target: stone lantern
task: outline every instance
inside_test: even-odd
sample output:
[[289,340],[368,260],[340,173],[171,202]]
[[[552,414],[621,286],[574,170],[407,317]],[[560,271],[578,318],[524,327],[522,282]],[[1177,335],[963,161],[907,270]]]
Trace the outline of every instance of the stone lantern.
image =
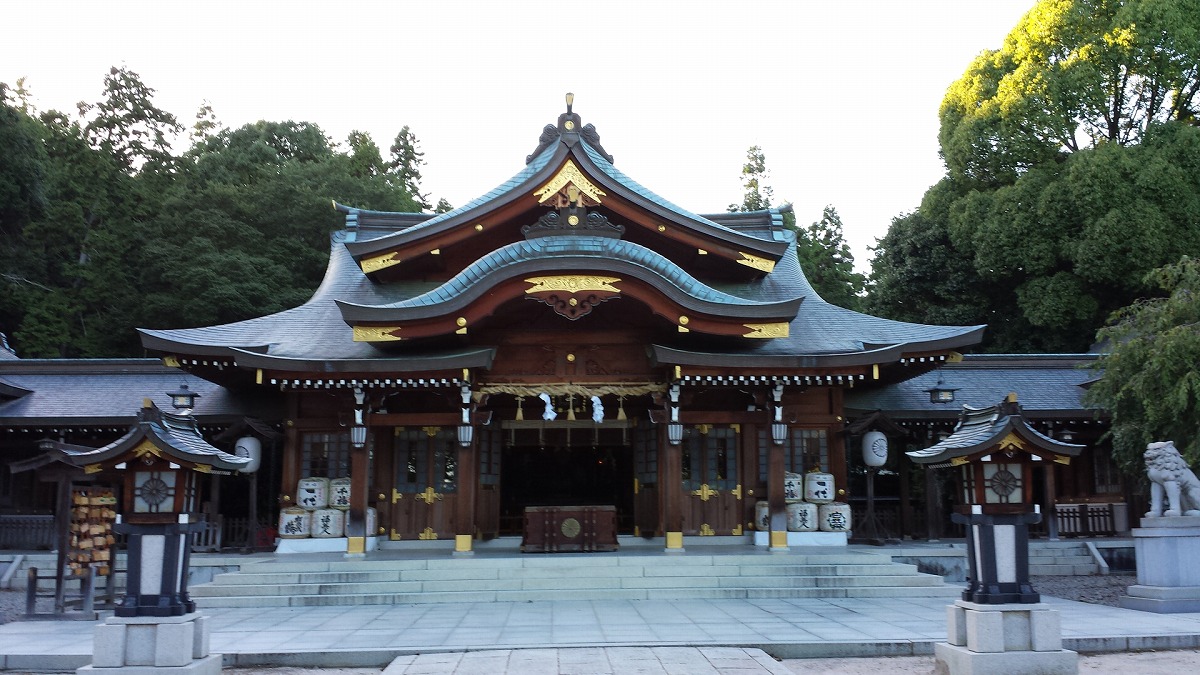
[[970,576],[961,600],[949,608],[948,642],[934,645],[939,672],[1077,673],[1077,653],[1062,649],[1059,614],[1040,602],[1040,596],[1030,585],[1028,558],[1028,525],[1040,522],[1042,515],[1033,500],[1033,469],[1040,464],[1051,471],[1053,463],[1068,464],[1085,446],[1063,443],[1035,431],[1024,419],[1014,393],[998,405],[980,409],[965,407],[954,433],[930,448],[907,453],[913,461],[931,468],[954,468],[957,472],[960,499],[951,520],[965,525]]
[[92,670],[119,672],[123,670],[142,672],[151,666],[157,672],[220,672],[220,656],[208,654],[207,618],[197,614],[187,591],[187,581],[191,534],[203,526],[197,515],[197,480],[200,475],[245,470],[251,459],[228,454],[205,442],[189,412],[196,395],[185,391],[186,397],[171,393],[178,412],[162,412],[147,398],[135,424],[123,437],[101,448],[82,451],[75,447],[63,447],[63,456],[87,473],[112,472],[122,476],[122,494],[116,531],[126,534],[128,563],[126,596],[115,610],[115,616],[96,628]]

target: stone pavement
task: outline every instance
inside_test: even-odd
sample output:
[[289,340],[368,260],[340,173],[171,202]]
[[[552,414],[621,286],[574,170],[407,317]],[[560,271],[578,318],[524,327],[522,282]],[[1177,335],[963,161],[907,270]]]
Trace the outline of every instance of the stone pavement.
[[[511,663],[554,651],[558,667],[579,655],[592,659],[594,668],[574,667],[560,672],[609,672],[613,658],[628,659],[655,654],[654,650],[620,651],[595,647],[729,647],[759,649],[776,658],[931,655],[934,643],[946,639],[946,598],[842,599],[817,599],[634,601],[625,600],[506,603],[461,603],[301,608],[240,608],[203,610],[212,618],[212,651],[224,654],[225,666],[385,667],[399,657],[442,658],[472,670],[478,658],[490,675],[499,675],[500,653]],[[1162,615],[1046,597],[1045,601],[1061,612],[1065,647],[1085,653],[1200,647],[1200,613]],[[9,670],[69,671],[90,662],[93,621],[20,621],[0,626],[0,667]],[[465,656],[465,652],[500,651],[492,656]],[[741,672],[715,664],[713,672]],[[660,658],[657,672],[672,672]],[[439,665],[433,672],[455,672]],[[524,665],[509,672],[528,673]]]

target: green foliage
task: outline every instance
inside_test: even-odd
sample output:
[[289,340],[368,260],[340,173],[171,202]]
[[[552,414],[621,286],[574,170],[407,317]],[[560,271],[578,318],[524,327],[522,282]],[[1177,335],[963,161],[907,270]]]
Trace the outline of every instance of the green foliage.
[[1085,400],[1109,411],[1112,417],[1113,458],[1128,472],[1140,473],[1142,452],[1149,441],[1172,440],[1193,466],[1200,462],[1200,373],[1195,364],[1200,363],[1200,260],[1185,257],[1177,263],[1164,266],[1147,275],[1146,281],[1161,290],[1156,297],[1141,300],[1115,313],[1107,327],[1100,331],[1100,337],[1110,346],[1094,366],[1102,376],[1088,391]]
[[1009,34],[1001,48],[980,54],[948,91],[941,108],[940,143],[950,174],[988,185],[1008,183],[1026,171],[1062,155],[1106,143],[1129,144],[1140,142],[1152,125],[1169,121],[1195,121],[1200,85],[1200,0],[1043,0],[1037,3]]
[[0,313],[0,330],[11,335],[13,348],[23,357],[104,357],[142,354],[134,326],[169,328],[236,321],[296,306],[307,300],[322,278],[329,248],[329,233],[344,221],[330,206],[330,199],[371,209],[413,211],[420,208],[395,178],[367,134],[351,134],[346,152],[338,149],[316,125],[300,122],[260,122],[232,130],[224,129],[206,103],[197,114],[192,148],[181,156],[172,156],[169,141],[181,131],[173,116],[153,105],[153,90],[124,68],[110,71],[101,103],[80,105],[79,117],[52,110],[35,117],[23,86],[0,97]]
[[125,68],[112,67],[104,82],[105,99],[94,105],[80,104],[80,114],[92,116],[84,128],[85,137],[97,148],[114,157],[123,170],[132,171],[147,163],[163,167],[169,166],[173,159],[170,150],[171,140],[183,130],[175,116],[153,105],[152,99],[155,90],[145,85],[138,74]]
[[821,219],[798,232],[797,250],[802,270],[810,283],[821,297],[832,304],[856,310],[860,310],[866,280],[865,276],[854,271],[854,260],[843,234],[843,224],[834,206],[825,206]]
[[419,166],[426,164],[423,153],[418,148],[419,142],[414,134],[406,124],[396,136],[390,149],[391,158],[386,168],[397,184],[409,193],[422,209],[429,209],[428,196],[420,193],[420,182],[422,178]]
[[764,153],[758,145],[749,148],[747,152],[747,160],[742,169],[741,180],[745,194],[741,204],[730,204],[728,210],[732,212],[741,211],[746,212],[766,209],[771,207],[772,203],[773,189],[766,183],[769,179],[769,172],[766,167]]
[[[896,220],[875,254],[873,306],[884,315],[912,320],[921,313],[909,309],[964,306],[947,314],[989,316],[985,348],[990,350],[1083,351],[1107,315],[1146,293],[1145,274],[1184,255],[1200,256],[1200,229],[1194,225],[1200,208],[1200,132],[1196,117],[1200,82],[1200,0],[1042,0],[1018,23],[999,50],[982,53],[949,89],[942,105],[940,140],[949,175],[927,193],[917,214]],[[922,248],[904,243],[917,240],[936,241],[937,265],[955,260],[941,272],[955,280],[931,284],[914,270],[931,264]],[[953,298],[946,289],[983,288]]]

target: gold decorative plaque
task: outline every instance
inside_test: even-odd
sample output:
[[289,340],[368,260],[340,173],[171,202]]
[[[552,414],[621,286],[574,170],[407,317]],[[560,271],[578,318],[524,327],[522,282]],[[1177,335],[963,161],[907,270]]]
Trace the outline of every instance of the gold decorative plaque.
[[775,265],[775,263],[769,260],[743,252],[738,253],[743,257],[736,262],[746,266],[766,272],[772,272]]
[[353,341],[358,342],[378,342],[399,341],[405,339],[396,334],[402,329],[399,327],[353,326]]
[[750,331],[742,337],[753,338],[761,338],[763,339],[789,337],[790,327],[788,323],[773,323],[769,324],[743,324]]
[[607,196],[605,192],[601,190],[589,180],[586,175],[569,159],[555,176],[543,186],[532,194],[539,198],[539,203],[544,203],[560,192],[565,186],[574,185],[579,191],[597,204],[601,203],[601,197]]
[[1026,444],[1014,433],[1010,432],[1000,443],[999,446],[1000,450],[1004,451],[1009,450],[1024,450]]
[[152,455],[157,457],[161,457],[161,451],[152,443],[148,439],[142,441],[139,445],[134,448],[133,453],[136,457],[143,457],[147,455]]
[[537,277],[525,279],[527,283],[535,284],[534,286],[526,290],[526,294],[555,291],[565,291],[571,293],[586,291],[598,291],[620,293],[620,289],[611,285],[622,280],[620,278],[600,276],[582,275],[563,275],[561,276]]
[[570,517],[562,521],[560,529],[564,536],[570,539],[577,537],[581,531],[581,526],[579,522],[576,518]]
[[370,273],[399,264],[403,260],[394,252],[390,252],[369,258],[365,258],[360,261],[360,267],[364,273]]

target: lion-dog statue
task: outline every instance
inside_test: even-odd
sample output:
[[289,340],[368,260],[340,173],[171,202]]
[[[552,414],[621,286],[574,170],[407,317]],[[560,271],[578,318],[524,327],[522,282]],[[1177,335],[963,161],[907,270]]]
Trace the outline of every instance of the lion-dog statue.
[[[1145,516],[1150,517],[1187,515],[1191,516],[1200,515],[1200,481],[1184,460],[1172,441],[1149,443],[1144,454],[1148,477],[1151,482],[1151,509]],[[1164,495],[1170,508],[1165,510]]]

